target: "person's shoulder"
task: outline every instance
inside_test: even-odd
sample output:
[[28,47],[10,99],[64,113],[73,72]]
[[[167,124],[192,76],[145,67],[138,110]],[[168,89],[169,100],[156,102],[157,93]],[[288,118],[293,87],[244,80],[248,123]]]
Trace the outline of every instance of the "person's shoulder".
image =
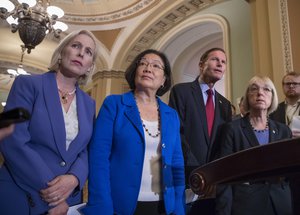
[[166,103],[159,99],[160,102],[159,103],[160,107],[164,110],[170,112],[176,113],[177,115],[177,111],[173,108],[166,104]]
[[216,93],[219,99],[223,101],[221,102],[224,102],[230,105],[231,103],[229,100],[216,90]]
[[194,83],[194,81],[192,82],[184,82],[175,84],[172,89],[175,90],[187,88],[191,87]]
[[269,117],[269,124],[273,124],[274,126],[278,128],[278,130],[285,129],[287,129],[288,131],[289,127],[284,123],[280,122],[276,120],[270,119]]
[[95,103],[95,100],[87,93],[79,88],[78,87],[79,92],[80,90],[85,100],[90,103]]
[[17,87],[17,86],[22,88],[22,90],[25,86],[25,88],[30,87],[28,88],[35,87],[42,84],[43,76],[45,76],[45,73],[42,74],[38,74],[26,75],[20,75],[16,77],[13,83],[13,85]]
[[240,125],[242,121],[242,118],[240,118],[230,121],[224,123],[223,125],[226,127],[229,127],[227,126],[231,127],[235,127]]
[[122,94],[111,94],[107,96],[106,96],[104,100],[104,101],[108,102],[106,101],[116,101],[121,99],[122,98]]
[[[127,93],[119,94],[111,94],[107,96],[105,97],[107,98],[105,98],[103,103],[122,103],[127,104],[129,100],[130,102],[134,95],[130,95],[133,93],[127,92]],[[132,98],[130,98],[131,96]]]
[[18,80],[27,81],[33,81],[39,79],[40,79],[46,74],[44,73],[42,74],[38,74],[24,75],[20,75],[15,78],[15,80],[20,81]]

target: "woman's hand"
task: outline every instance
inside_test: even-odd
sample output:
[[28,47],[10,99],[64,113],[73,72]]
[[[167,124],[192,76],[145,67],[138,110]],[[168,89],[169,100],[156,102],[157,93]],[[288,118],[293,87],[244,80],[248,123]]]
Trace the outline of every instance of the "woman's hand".
[[48,215],[67,215],[67,214],[69,207],[67,203],[65,202],[67,201],[64,201],[62,202],[55,207],[51,209],[48,211]]
[[65,201],[73,191],[78,185],[79,183],[77,178],[73,175],[62,175],[53,179],[52,181],[48,182],[48,188],[44,189],[40,191],[40,194],[42,198],[45,202],[49,203],[49,206],[57,206]]

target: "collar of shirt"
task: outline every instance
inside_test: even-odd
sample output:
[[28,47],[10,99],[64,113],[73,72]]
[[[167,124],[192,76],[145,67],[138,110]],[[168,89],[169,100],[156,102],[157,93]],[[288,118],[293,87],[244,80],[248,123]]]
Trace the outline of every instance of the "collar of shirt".
[[300,105],[300,98],[296,103],[292,105],[288,104],[288,103],[285,99],[284,101],[285,105],[292,107],[296,107]]
[[[202,81],[204,80],[199,79],[199,85],[201,89],[205,105],[206,105],[207,100],[208,96],[206,91],[210,88],[209,87],[205,82]],[[212,88],[213,94],[213,102],[215,102],[215,90],[216,89]]]

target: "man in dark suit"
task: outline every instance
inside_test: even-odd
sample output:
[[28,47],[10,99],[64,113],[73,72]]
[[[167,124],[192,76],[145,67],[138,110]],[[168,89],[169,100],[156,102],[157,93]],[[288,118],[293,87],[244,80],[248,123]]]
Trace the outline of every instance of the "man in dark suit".
[[[187,181],[192,170],[209,162],[210,161],[213,148],[213,143],[218,131],[219,126],[226,122],[231,121],[232,115],[230,102],[215,90],[214,87],[215,83],[221,79],[225,73],[227,60],[224,50],[220,48],[212,48],[204,53],[200,59],[199,66],[200,74],[195,81],[188,83],[181,83],[174,86],[171,91],[170,96],[169,105],[177,110],[181,123],[181,139],[185,162],[186,177]],[[199,199],[194,198],[193,202],[190,205],[189,214],[214,215],[214,198],[203,199],[197,198]],[[210,114],[206,114],[206,106],[209,96],[207,90],[212,90],[212,98],[213,104],[211,108],[213,111],[212,117],[213,119],[211,127],[209,129],[207,118]]]
[[285,101],[281,102],[278,106],[277,110],[270,114],[270,118],[271,118],[277,121],[287,124],[291,129],[293,133],[293,136],[300,136],[300,132],[293,132],[293,127],[291,127],[294,116],[295,117],[300,115],[300,73],[296,72],[290,72],[285,75],[282,80],[282,84],[283,92],[285,96]]
[[[280,122],[288,125],[291,129],[294,137],[300,137],[300,128],[295,128],[293,125],[293,120],[300,119],[300,72],[289,72],[283,77],[282,82],[282,86],[283,92],[285,96],[285,101],[281,102],[278,106],[277,110],[270,115],[270,118]],[[295,215],[300,215],[300,204],[299,206],[300,198],[300,173],[298,173],[290,179],[290,186],[292,191],[294,212]]]

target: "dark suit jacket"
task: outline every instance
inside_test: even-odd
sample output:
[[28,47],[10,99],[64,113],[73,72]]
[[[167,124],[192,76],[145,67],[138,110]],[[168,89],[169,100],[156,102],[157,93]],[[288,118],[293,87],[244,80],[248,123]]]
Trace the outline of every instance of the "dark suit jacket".
[[218,132],[219,125],[231,120],[232,116],[230,102],[215,90],[215,115],[213,128],[211,138],[209,138],[207,126],[205,106],[200,86],[197,78],[195,81],[187,83],[181,83],[174,86],[171,91],[170,96],[169,105],[177,110],[180,118],[181,128],[180,127],[182,146],[185,160],[186,172],[186,178],[187,180],[192,169],[205,164],[209,162],[212,149],[213,149],[212,144]]
[[[286,124],[286,114],[285,112],[286,106],[285,102],[281,102],[278,106],[276,110],[275,112],[274,110],[274,112],[270,114],[270,119],[272,119],[279,122]],[[299,116],[300,114],[300,113],[298,114]]]
[[[0,208],[1,214],[11,214],[9,209],[14,208],[18,211],[13,214],[42,214],[50,209],[46,202],[41,199],[39,191],[47,187],[47,182],[62,174],[72,174],[76,176],[79,182],[79,188],[83,187],[88,174],[88,163],[87,146],[91,138],[93,129],[93,122],[95,115],[95,102],[77,86],[76,91],[76,98],[78,122],[79,131],[77,136],[71,143],[67,152],[66,147],[66,134],[63,113],[54,72],[49,72],[41,75],[23,76],[18,76],[14,82],[9,95],[6,108],[7,110],[17,107],[24,107],[31,113],[31,120],[16,125],[14,133],[5,139],[0,145],[1,151],[5,159],[5,163],[0,169]],[[80,203],[81,197],[79,192],[71,194],[67,201],[70,205]],[[14,205],[8,204],[3,200],[12,196]]]
[[[291,209],[291,196],[289,186],[287,182],[283,182],[276,184],[255,183],[250,185],[248,184],[238,184],[230,186],[218,186],[216,206],[217,214],[224,215],[234,215],[273,214],[269,212],[273,202],[277,214],[292,214]],[[218,157],[222,157],[230,154],[256,146],[260,145],[249,122],[248,116],[243,117],[243,118],[235,120],[222,126],[220,138],[218,136],[216,143],[219,144],[219,148]],[[269,142],[291,138],[291,130],[284,124],[269,120]],[[267,155],[263,158],[257,158],[252,162],[260,162],[260,159],[266,159]]]

